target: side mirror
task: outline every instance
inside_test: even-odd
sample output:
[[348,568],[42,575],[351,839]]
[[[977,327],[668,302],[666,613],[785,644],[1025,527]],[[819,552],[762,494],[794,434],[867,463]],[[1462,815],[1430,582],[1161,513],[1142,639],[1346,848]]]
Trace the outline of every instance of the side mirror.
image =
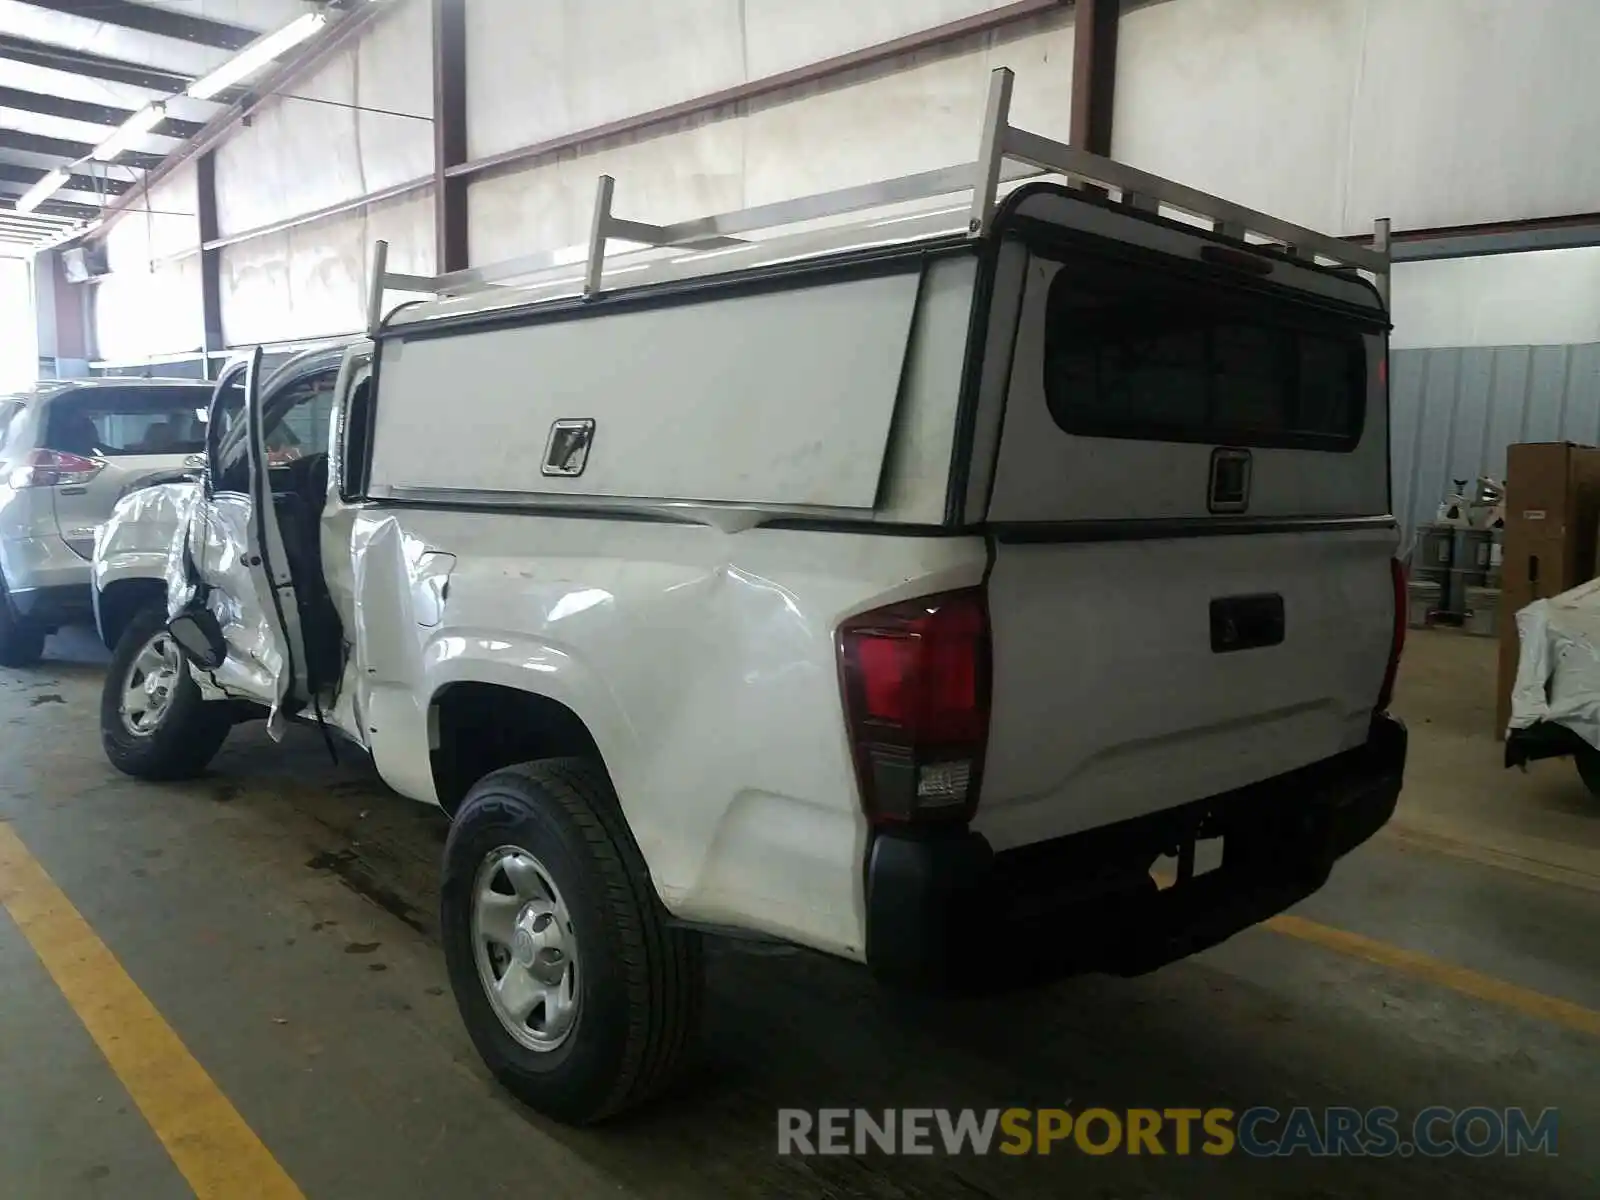
[[168,626],[168,633],[194,664],[207,671],[219,668],[226,659],[227,649],[219,621],[207,608],[188,610],[173,618]]

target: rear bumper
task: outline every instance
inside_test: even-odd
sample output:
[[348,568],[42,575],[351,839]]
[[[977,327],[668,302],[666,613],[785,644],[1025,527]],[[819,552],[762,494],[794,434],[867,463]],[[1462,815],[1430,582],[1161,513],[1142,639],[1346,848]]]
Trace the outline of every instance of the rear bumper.
[[19,617],[31,623],[52,626],[68,624],[87,623],[93,619],[93,605],[90,588],[85,584],[10,590],[9,597],[13,608]]
[[[867,961],[874,975],[887,982],[943,989],[1029,983],[1088,969],[1136,975],[1197,952],[1286,909],[1323,885],[1334,861],[1371,837],[1392,815],[1401,786],[1408,736],[1399,720],[1378,716],[1366,745],[1250,787],[1137,819],[996,855],[977,833],[965,830],[921,837],[880,834],[870,848],[867,870]],[[1195,839],[1223,836],[1223,865],[1160,891],[1148,873],[1155,859]]]
[[0,569],[4,574],[7,587],[13,596],[29,591],[50,592],[73,588],[83,588],[86,601],[91,575],[91,563],[73,551],[62,538],[53,535],[9,537],[0,542]]

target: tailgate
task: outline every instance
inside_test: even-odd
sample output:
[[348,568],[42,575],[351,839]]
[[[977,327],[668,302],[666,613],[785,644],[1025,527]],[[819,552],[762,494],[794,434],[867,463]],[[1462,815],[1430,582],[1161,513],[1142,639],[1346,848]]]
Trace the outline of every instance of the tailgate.
[[[987,508],[995,555],[988,586],[994,665],[990,736],[975,826],[1000,850],[1131,818],[1248,785],[1337,754],[1364,741],[1389,662],[1395,615],[1391,559],[1398,542],[1389,510],[1385,317],[1372,290],[1361,281],[1264,257],[1259,271],[1242,272],[1208,262],[1205,236],[1185,234],[1065,201],[1053,211],[1099,222],[1097,235],[1054,239],[1040,220],[1024,225],[1028,252]],[[1050,197],[1040,196],[1035,217],[1050,216]]]
[[1386,667],[1392,630],[1391,530],[1380,528],[1157,540],[998,545],[989,585],[995,685],[984,784],[974,826],[1001,850],[1117,821],[1231,790],[1328,757],[1363,742]]

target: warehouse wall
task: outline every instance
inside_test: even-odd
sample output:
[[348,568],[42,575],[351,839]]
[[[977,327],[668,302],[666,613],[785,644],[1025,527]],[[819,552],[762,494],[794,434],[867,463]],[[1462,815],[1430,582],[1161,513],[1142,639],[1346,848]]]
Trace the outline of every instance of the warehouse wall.
[[113,224],[105,241],[109,275],[94,284],[93,310],[96,358],[120,361],[198,350],[203,334],[199,268],[196,175],[193,167],[184,167],[154,186],[138,210]]
[[1391,394],[1396,511],[1408,530],[1432,516],[1452,479],[1504,476],[1506,446],[1518,441],[1563,440],[1600,444],[1600,247],[1396,265],[1394,274]]
[[1586,344],[1415,349],[1395,351],[1391,361],[1392,452],[1395,510],[1408,536],[1418,523],[1431,519],[1454,479],[1505,478],[1506,447],[1514,442],[1566,440],[1600,446],[1600,342]]
[[[617,177],[616,212],[650,222],[669,222],[974,159],[990,69],[1008,65],[1018,72],[1013,111],[1016,122],[1054,136],[1067,137],[1073,45],[1070,8],[1058,12],[950,47],[727,109],[678,128],[604,142],[471,185],[469,196],[472,260],[479,263],[579,243],[587,237],[597,175]],[[1001,0],[899,0],[868,5],[839,0],[695,0],[669,8],[646,0],[534,0],[468,0],[469,154],[478,158],[703,95],[1001,6]]]
[[1366,232],[1375,217],[1390,216],[1397,230],[1594,211],[1600,191],[1600,157],[1591,152],[1600,131],[1591,52],[1600,42],[1600,4],[1574,0],[1160,0],[1126,11],[1120,29],[1113,153],[1130,162],[1319,228],[1344,233]]
[[[428,0],[399,0],[394,12],[377,23],[371,33],[292,86],[296,97],[265,106],[216,151],[216,176],[219,232],[225,239],[430,175],[433,167],[431,10]],[[221,254],[221,303],[224,339],[231,345],[349,332],[362,328],[369,260],[374,239],[389,238],[392,269],[430,274],[435,270],[431,189],[369,209],[358,209],[284,231],[250,238],[224,248]]]
[[[1381,213],[1403,228],[1590,211],[1600,190],[1600,159],[1587,152],[1600,128],[1586,48],[1600,42],[1600,5],[1567,0],[1129,0],[1120,33],[1114,152],[1128,160],[1319,227],[1361,233]],[[597,174],[616,175],[618,213],[662,222],[971,159],[989,70],[1003,64],[1018,71],[1014,119],[1048,134],[1067,137],[1074,39],[1070,4],[1047,14],[940,48],[634,135],[601,139],[473,179],[468,191],[471,260],[481,263],[585,239]],[[429,178],[433,162],[431,7],[430,0],[391,0],[368,33],[258,109],[215,150],[224,336],[231,345],[349,332],[359,326],[371,241],[387,236],[395,269],[426,274],[435,269],[431,187],[272,233],[269,227]],[[546,141],[1007,6],[1008,0],[689,0],[467,0],[468,157],[477,158]],[[194,221],[132,214],[115,223],[109,238],[114,276],[98,286],[101,357],[151,355],[191,349],[198,343],[198,256]],[[1397,346],[1436,344],[1453,328],[1483,326],[1452,345],[1591,340],[1596,335],[1552,297],[1586,286],[1574,266],[1530,308],[1495,300],[1512,284],[1487,282],[1476,300],[1444,268],[1397,285]],[[162,210],[192,211],[192,172],[159,186]],[[1495,335],[1497,303],[1523,324],[1517,334]]]
[[1393,276],[1392,307],[1395,326],[1391,344],[1397,348],[1516,345],[1555,345],[1600,341],[1600,248],[1579,248],[1439,261],[1397,264]]

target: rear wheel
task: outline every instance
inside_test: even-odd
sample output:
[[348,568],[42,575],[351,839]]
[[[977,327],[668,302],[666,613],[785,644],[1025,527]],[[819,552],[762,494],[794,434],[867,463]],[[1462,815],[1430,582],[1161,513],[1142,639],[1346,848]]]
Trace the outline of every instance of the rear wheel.
[[0,667],[24,667],[36,664],[42,656],[46,634],[43,628],[22,618],[15,610],[9,594],[0,582]]
[[599,1121],[650,1098],[668,1082],[696,1031],[704,986],[699,936],[670,926],[602,768],[585,760],[560,758],[508,768],[485,777],[472,789],[455,818],[445,850],[441,928],[450,980],[467,1030],[491,1072],[517,1097],[548,1116],[577,1125]]
[[102,745],[111,764],[125,774],[154,781],[190,778],[205,769],[225,739],[233,723],[233,711],[227,703],[205,701],[190,673],[187,657],[167,631],[164,606],[152,605],[139,611],[123,630],[106,675],[101,702]]

